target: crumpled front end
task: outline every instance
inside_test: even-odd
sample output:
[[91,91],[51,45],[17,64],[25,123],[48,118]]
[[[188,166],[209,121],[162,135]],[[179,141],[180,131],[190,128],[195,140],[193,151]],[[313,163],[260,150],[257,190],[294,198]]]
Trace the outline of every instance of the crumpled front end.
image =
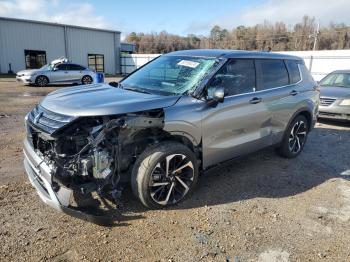
[[86,207],[101,197],[109,196],[115,200],[120,194],[120,182],[128,179],[133,164],[139,154],[149,145],[166,135],[163,130],[163,110],[151,110],[145,112],[110,116],[86,117],[77,117],[61,115],[47,110],[41,106],[37,106],[26,116],[26,123],[27,135],[24,141],[24,166],[31,183],[36,189],[41,199],[50,206],[58,210],[93,221],[95,220],[94,216],[88,213]]

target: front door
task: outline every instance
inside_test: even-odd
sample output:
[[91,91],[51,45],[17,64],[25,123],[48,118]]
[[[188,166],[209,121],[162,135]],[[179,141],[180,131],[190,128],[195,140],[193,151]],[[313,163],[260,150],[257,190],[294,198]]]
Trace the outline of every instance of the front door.
[[202,124],[203,158],[203,166],[204,168],[249,152],[255,151],[270,144],[271,136],[270,138],[271,115],[269,111],[264,104],[256,92],[256,77],[255,64],[253,59],[231,59],[218,71],[211,81],[208,87],[208,93],[216,87],[223,87],[225,90],[225,98],[223,103],[219,103],[216,107],[208,107],[203,111]]
[[60,64],[56,66],[55,66],[54,70],[50,72],[50,83],[63,83],[67,81],[68,76],[68,72],[66,64]]

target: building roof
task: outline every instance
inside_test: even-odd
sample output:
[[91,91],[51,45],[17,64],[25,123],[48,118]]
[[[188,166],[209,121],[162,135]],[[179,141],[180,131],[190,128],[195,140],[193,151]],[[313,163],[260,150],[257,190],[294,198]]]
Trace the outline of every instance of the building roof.
[[17,18],[1,17],[0,15],[0,20],[20,22],[33,23],[37,24],[50,25],[66,27],[82,29],[89,30],[98,31],[115,33],[120,34],[121,32],[119,31],[107,29],[103,29],[97,28],[88,27],[73,25],[65,24],[50,22],[40,21],[36,20],[22,19]]
[[221,57],[230,58],[237,58],[241,57],[248,58],[259,58],[282,59],[287,59],[302,60],[300,57],[283,54],[268,52],[247,51],[239,50],[216,49],[195,49],[191,50],[185,50],[172,52],[166,55],[187,56],[206,57],[217,58]]

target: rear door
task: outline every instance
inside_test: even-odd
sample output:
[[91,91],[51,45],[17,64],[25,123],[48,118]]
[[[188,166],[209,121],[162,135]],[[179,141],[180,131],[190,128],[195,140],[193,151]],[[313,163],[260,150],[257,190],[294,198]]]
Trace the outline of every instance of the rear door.
[[66,81],[69,82],[77,82],[81,81],[82,77],[83,77],[85,68],[79,65],[75,64],[67,64],[67,77]]
[[254,59],[230,59],[216,74],[208,85],[208,92],[216,87],[223,87],[225,90],[225,98],[223,103],[219,103],[216,107],[212,107],[208,106],[203,112],[202,119],[203,164],[204,168],[249,152],[255,151],[271,143],[270,136],[271,116],[270,112],[258,95],[256,91],[256,73]]
[[[262,99],[262,104],[269,113],[270,118],[268,122],[265,123],[266,132],[270,133],[271,137],[271,144],[279,143],[282,139],[284,131],[295,110],[298,103],[298,98],[299,90],[298,86],[301,80],[300,73],[298,78],[297,72],[299,72],[297,64],[290,63],[290,74],[287,69],[287,61],[280,59],[258,59],[256,62],[257,73],[258,77],[257,88],[257,96]],[[292,69],[294,73],[292,75]]]

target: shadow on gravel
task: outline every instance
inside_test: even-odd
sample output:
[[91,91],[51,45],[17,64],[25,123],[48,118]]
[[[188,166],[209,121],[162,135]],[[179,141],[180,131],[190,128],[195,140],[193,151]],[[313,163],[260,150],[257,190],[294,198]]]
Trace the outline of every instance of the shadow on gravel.
[[[315,129],[311,132],[303,152],[296,159],[284,159],[275,154],[274,150],[268,149],[234,160],[212,169],[204,173],[199,181],[197,189],[191,197],[177,208],[179,209],[224,204],[254,198],[277,198],[293,196],[304,192],[319,185],[332,178],[346,178],[345,172],[350,169],[350,155],[349,151],[350,145],[350,130],[341,130],[321,127]],[[347,128],[350,125],[345,124]]]
[[[280,198],[292,196],[302,193],[319,185],[332,178],[346,178],[343,172],[349,172],[350,168],[349,164],[350,130],[341,130],[328,125],[325,127],[321,126],[313,130],[310,134],[306,145],[303,152],[296,158],[292,159],[284,159],[275,154],[274,149],[266,149],[225,163],[211,169],[201,174],[197,188],[190,197],[180,204],[172,208],[164,209],[162,212],[169,210],[179,210],[195,208],[206,206],[212,206],[224,204],[256,198]],[[122,219],[130,220],[134,219],[123,214],[136,214],[147,212],[147,209],[140,204],[133,195],[129,186],[123,191],[121,202],[124,207],[114,211],[117,216],[118,223],[105,224],[105,226],[111,226],[126,225]],[[142,219],[142,216],[136,217],[136,219]],[[345,124],[347,128],[350,125]]]

